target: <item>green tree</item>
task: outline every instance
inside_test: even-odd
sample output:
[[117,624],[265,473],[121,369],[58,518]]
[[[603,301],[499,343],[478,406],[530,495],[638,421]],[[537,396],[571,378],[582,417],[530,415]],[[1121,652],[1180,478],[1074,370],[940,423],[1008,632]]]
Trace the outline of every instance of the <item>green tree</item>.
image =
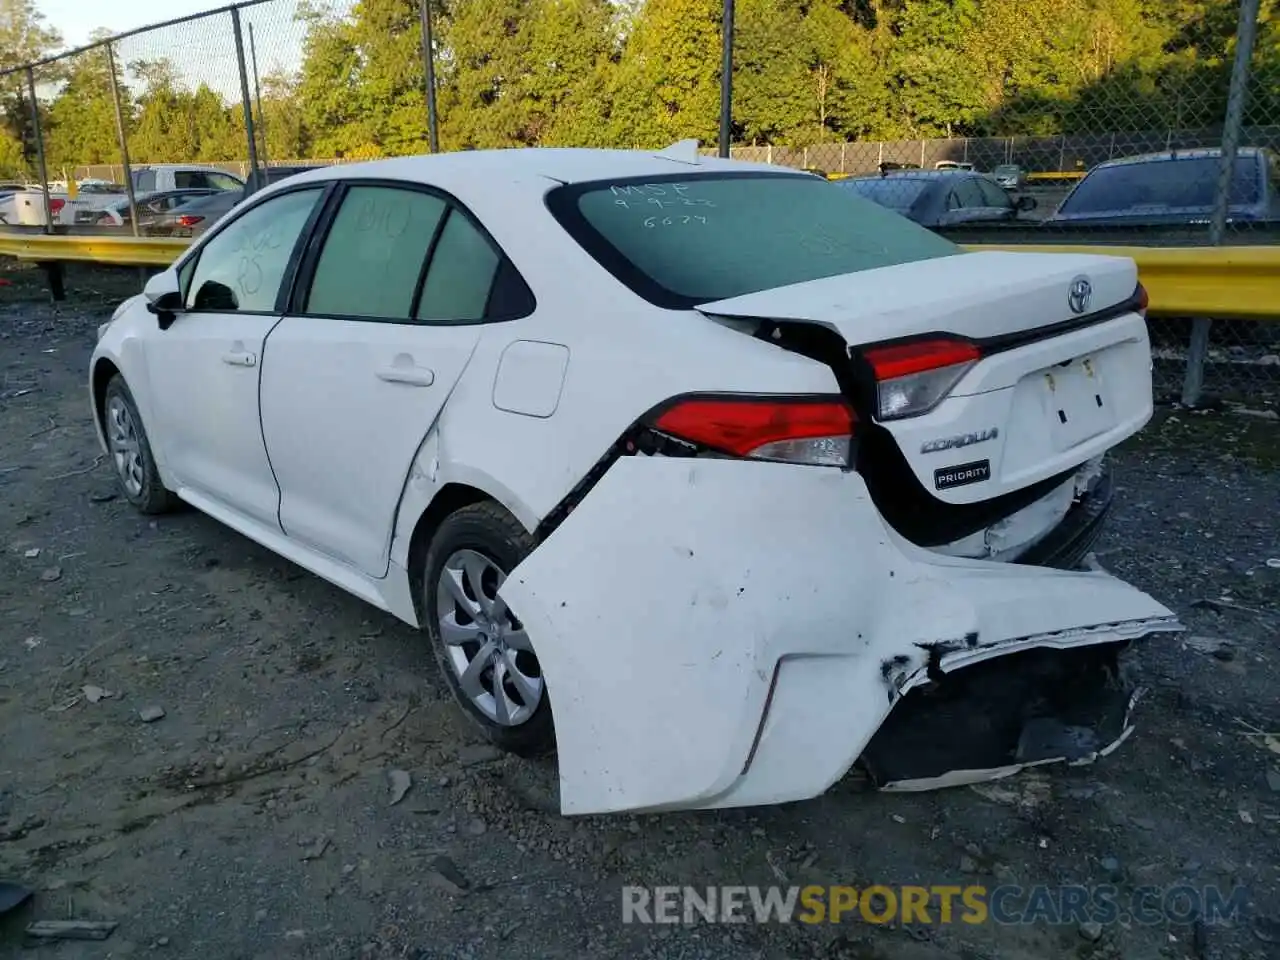
[[805,23],[797,0],[739,0],[734,30],[733,125],[736,139],[751,143],[778,143],[807,142],[819,138],[820,132],[812,121],[810,104],[808,51],[803,41],[806,37]]
[[846,13],[837,0],[812,0],[805,17],[803,36],[807,55],[806,122],[817,130],[814,140],[851,140],[866,137],[890,138],[894,132],[890,125],[888,76],[876,52],[874,32]]
[[529,12],[531,21],[527,67],[522,83],[528,129],[532,143],[547,146],[611,146],[607,125],[610,106],[608,96],[620,48],[615,12],[606,0],[534,0]]
[[[29,176],[34,173],[36,147],[25,74],[11,74],[0,82],[0,164],[9,177]],[[46,57],[62,43],[61,34],[48,26],[33,0],[0,0],[0,69],[14,68]],[[60,78],[58,68],[41,68],[36,77],[37,84],[55,82]]]
[[611,138],[618,146],[656,148],[690,137],[711,144],[718,135],[719,99],[720,95],[719,66],[721,4],[715,0],[647,0],[632,24],[621,58],[612,91]]

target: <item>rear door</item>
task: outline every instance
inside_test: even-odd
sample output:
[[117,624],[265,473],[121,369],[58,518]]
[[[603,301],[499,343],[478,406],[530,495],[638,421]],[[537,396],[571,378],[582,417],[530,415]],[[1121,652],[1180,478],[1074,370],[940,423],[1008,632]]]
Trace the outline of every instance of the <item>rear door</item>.
[[272,331],[263,368],[262,425],[270,458],[281,489],[280,522],[287,535],[371,577],[386,574],[396,507],[413,459],[470,359],[485,322],[493,317],[489,307],[503,256],[470,214],[444,195],[406,183],[351,182],[337,200],[322,241],[306,262],[290,314]]

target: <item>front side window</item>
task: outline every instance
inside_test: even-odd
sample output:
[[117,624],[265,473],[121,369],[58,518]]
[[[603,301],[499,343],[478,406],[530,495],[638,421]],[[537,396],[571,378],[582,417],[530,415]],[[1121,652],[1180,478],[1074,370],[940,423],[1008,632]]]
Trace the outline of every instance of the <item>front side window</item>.
[[422,268],[439,223],[447,208],[446,201],[430,193],[380,186],[353,186],[348,190],[330,228],[317,263],[304,311],[312,315],[411,320],[414,298]]
[[323,191],[318,188],[279,195],[260,204],[237,218],[211,238],[200,250],[186,292],[187,309],[226,312],[270,312],[274,310],[280,286],[298,239]]
[[157,177],[155,171],[151,170],[145,170],[134,173],[135,179],[135,190],[139,192],[150,192],[155,190]]
[[640,180],[633,178],[561,186],[551,191],[546,202],[557,221],[596,260],[639,295],[661,306],[679,309],[795,283],[959,253],[958,246],[851,190],[811,176],[767,173],[734,174],[710,173]]

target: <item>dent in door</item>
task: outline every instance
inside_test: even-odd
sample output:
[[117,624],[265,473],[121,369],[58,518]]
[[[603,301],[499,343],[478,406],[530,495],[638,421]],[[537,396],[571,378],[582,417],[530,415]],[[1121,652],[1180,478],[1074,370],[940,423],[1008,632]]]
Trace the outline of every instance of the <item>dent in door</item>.
[[503,351],[495,377],[492,396],[493,406],[504,411],[539,418],[550,418],[557,408],[566,376],[571,351],[562,344],[518,339],[509,344]]

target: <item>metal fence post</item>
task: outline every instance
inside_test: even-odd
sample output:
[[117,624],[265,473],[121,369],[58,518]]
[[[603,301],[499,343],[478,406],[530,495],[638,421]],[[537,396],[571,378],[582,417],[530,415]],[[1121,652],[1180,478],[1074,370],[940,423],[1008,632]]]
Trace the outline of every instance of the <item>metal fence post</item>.
[[131,173],[131,167],[128,150],[127,137],[112,44],[108,42],[105,46],[109,72],[117,132],[123,168],[122,179],[126,187],[133,235],[139,236],[139,223],[135,191]]
[[245,124],[248,153],[250,193],[260,187],[259,171],[253,115],[241,22],[240,9],[232,6],[231,13]]
[[732,99],[733,51],[734,37],[734,0],[723,0],[722,44],[721,93],[719,125],[719,157],[730,158]]
[[267,136],[267,131],[262,103],[253,24],[248,24],[250,58],[252,66],[254,94],[258,117],[258,128],[261,134],[261,146],[260,155],[264,169],[269,166]]
[[435,72],[434,65],[434,47],[432,27],[432,15],[430,0],[419,0],[419,12],[421,27],[421,39],[427,112],[429,148],[432,154],[439,152]]
[[31,124],[36,146],[38,169],[42,188],[44,217],[44,233],[52,233],[52,217],[48,177],[39,109],[36,93],[33,68],[29,66],[25,69],[28,91]]
[[[1209,228],[1209,245],[1216,246],[1222,244],[1229,212],[1236,157],[1247,98],[1251,61],[1256,37],[1260,0],[1241,0],[1237,33],[1237,48],[1232,70],[1222,138],[1220,168],[1214,207]],[[1194,406],[1200,399],[1204,381],[1204,366],[1207,355],[1211,323],[1211,318],[1194,318],[1181,399],[1183,406]]]

